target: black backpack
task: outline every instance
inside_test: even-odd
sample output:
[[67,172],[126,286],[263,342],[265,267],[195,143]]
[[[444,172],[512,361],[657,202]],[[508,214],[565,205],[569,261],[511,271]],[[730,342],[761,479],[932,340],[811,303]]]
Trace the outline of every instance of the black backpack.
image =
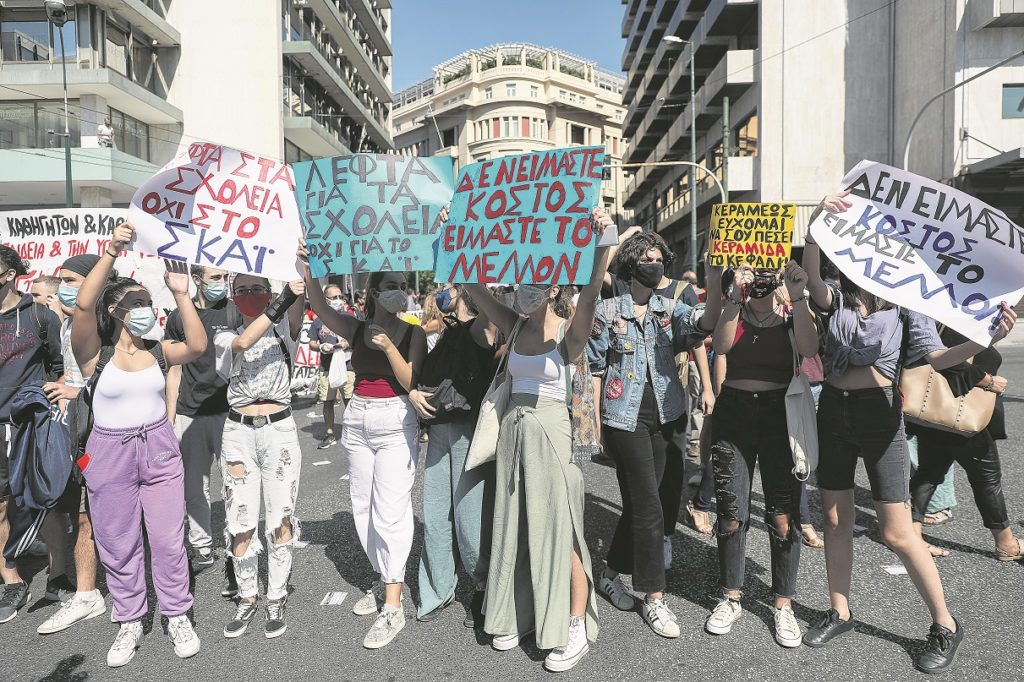
[[479,407],[494,375],[496,367],[493,350],[480,347],[472,337],[470,330],[471,323],[453,325],[446,320],[447,327],[434,348],[428,355],[418,381],[418,389],[435,395],[429,402],[437,411],[435,417],[429,423],[444,423],[474,413]]
[[[93,395],[100,376],[104,368],[111,360],[115,352],[113,346],[102,346],[99,357],[93,374],[74,400],[68,405],[68,425],[70,432],[70,444],[72,461],[77,462],[85,453],[86,444],[94,424],[94,418],[92,406]],[[161,343],[157,341],[144,341],[146,350],[155,357],[162,373],[166,377],[168,370]],[[74,471],[80,475],[80,470],[77,466]]]

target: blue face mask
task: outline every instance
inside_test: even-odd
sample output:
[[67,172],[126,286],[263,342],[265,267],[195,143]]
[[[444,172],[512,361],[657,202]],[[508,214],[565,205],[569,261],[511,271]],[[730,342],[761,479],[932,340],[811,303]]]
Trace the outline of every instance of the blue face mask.
[[135,308],[130,310],[130,318],[124,325],[133,336],[142,336],[152,330],[156,324],[156,316],[153,308]]
[[203,294],[206,299],[211,302],[218,302],[224,299],[228,293],[228,285],[225,281],[218,283],[206,283],[203,289]]
[[57,295],[62,305],[67,308],[75,308],[79,289],[66,284],[60,284],[57,291]]
[[435,294],[435,298],[438,308],[443,312],[447,311],[452,299],[451,294],[449,289],[440,291]]

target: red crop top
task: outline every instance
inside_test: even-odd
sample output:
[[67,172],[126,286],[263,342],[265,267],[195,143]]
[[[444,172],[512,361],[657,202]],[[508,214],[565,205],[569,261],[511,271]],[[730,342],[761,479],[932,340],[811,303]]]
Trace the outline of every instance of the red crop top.
[[[355,375],[354,395],[366,398],[389,398],[407,395],[408,391],[400,384],[396,377],[386,354],[375,346],[371,347],[366,344],[364,337],[365,323],[360,323],[354,336],[350,364],[350,368]],[[406,331],[397,347],[403,358],[408,361],[413,330],[411,325]]]
[[789,334],[790,324],[782,324],[770,327],[758,327],[745,323],[742,319],[738,321],[734,344],[728,355],[726,376],[727,380],[754,380],[788,385],[793,376],[793,352]]

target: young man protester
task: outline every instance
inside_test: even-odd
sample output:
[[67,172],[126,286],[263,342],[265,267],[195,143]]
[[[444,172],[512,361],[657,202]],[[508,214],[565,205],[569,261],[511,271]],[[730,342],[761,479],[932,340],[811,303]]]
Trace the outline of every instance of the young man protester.
[[15,430],[12,424],[11,413],[15,396],[21,386],[34,381],[45,381],[50,373],[61,374],[63,370],[60,346],[60,327],[58,318],[52,311],[35,303],[31,295],[18,293],[15,280],[28,274],[28,266],[11,247],[0,245],[0,543],[4,548],[4,561],[0,566],[0,575],[4,584],[0,593],[0,623],[11,621],[30,598],[29,587],[18,571],[16,559],[25,552],[38,533],[44,536],[49,548],[50,560],[46,597],[55,600],[69,598],[73,589],[64,573],[64,540],[59,515],[22,508],[15,504],[10,481],[10,450]]
[[[329,372],[335,353],[341,353],[340,357],[345,358],[348,344],[344,339],[340,339],[317,318],[311,325],[308,333],[310,350],[320,354],[320,367],[318,379],[318,399],[323,405],[323,416],[325,427],[325,436],[318,445],[318,449],[326,449],[336,444],[337,440],[334,432],[335,418],[335,405],[339,398],[343,399],[345,404],[352,396],[352,381],[347,381],[344,387],[339,389],[331,389],[329,382]],[[331,308],[340,313],[345,312],[346,306],[341,288],[333,284],[328,284],[324,289],[324,294]]]
[[[185,501],[189,527],[188,542],[192,551],[191,565],[194,575],[209,568],[215,563],[211,524],[210,475],[212,467],[220,458],[225,423],[228,411],[227,382],[217,374],[215,349],[212,341],[197,360],[171,369],[168,375],[168,404],[183,456]],[[197,291],[193,301],[210,340],[228,325],[228,272],[214,268],[194,265],[189,269]],[[185,334],[180,313],[175,309],[167,318],[165,334],[169,340],[185,341]],[[235,590],[232,563],[227,559],[225,567],[225,585],[222,593],[227,597],[234,596]]]

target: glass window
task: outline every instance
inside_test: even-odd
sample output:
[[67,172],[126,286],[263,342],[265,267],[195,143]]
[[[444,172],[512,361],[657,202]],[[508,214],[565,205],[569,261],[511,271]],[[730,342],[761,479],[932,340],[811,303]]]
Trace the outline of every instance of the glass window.
[[452,147],[456,145],[457,141],[457,127],[453,127],[442,131],[441,135],[442,141],[444,147]]
[[1024,84],[1004,84],[1002,91],[1002,116],[1004,119],[1011,118],[1024,118]]
[[0,102],[0,148],[7,149],[33,148],[37,146],[36,141],[35,104],[31,102]]
[[585,128],[581,126],[571,125],[570,132],[571,137],[570,142],[574,144],[582,145],[586,144],[585,137]]
[[[735,155],[740,157],[753,156],[758,156],[758,118],[757,114],[753,114],[736,128],[736,134]],[[1004,117],[1005,115],[1005,92],[1004,90]]]
[[77,35],[76,24],[74,20],[74,7],[67,7],[68,21],[63,27],[53,27],[53,45],[54,61],[75,61],[77,58]]
[[150,136],[148,125],[111,107],[109,112],[114,130],[114,146],[121,151],[135,157],[148,161]]
[[[63,101],[53,101],[37,103],[37,126],[36,130],[37,148],[63,148],[63,135],[65,128],[65,114]],[[69,102],[68,113],[69,123],[68,127],[71,137],[71,147],[81,147],[81,128],[79,124],[80,116],[78,101]]]
[[132,53],[131,77],[137,83],[148,89],[152,90],[154,71],[153,66],[156,54],[154,49],[147,45],[145,41],[137,38],[133,42]]
[[[68,8],[68,21],[63,28],[51,27],[43,9],[0,9],[0,56],[5,61],[48,61],[75,60],[77,53],[77,31],[75,19],[75,10],[73,6]],[[61,51],[60,42],[62,36],[64,40],[64,47]]]
[[503,132],[503,137],[518,137],[521,135],[520,126],[520,116],[507,116],[502,118],[504,127]]
[[128,65],[128,33],[109,22],[106,25],[105,56],[105,66],[125,76],[129,76]]
[[539,96],[539,87],[534,85],[530,86],[530,94],[531,98],[538,98]]
[[517,92],[517,84],[514,82],[506,83],[506,96],[512,97],[516,96]]
[[485,99],[489,100],[493,98],[493,90],[490,86],[484,90],[484,95]]

